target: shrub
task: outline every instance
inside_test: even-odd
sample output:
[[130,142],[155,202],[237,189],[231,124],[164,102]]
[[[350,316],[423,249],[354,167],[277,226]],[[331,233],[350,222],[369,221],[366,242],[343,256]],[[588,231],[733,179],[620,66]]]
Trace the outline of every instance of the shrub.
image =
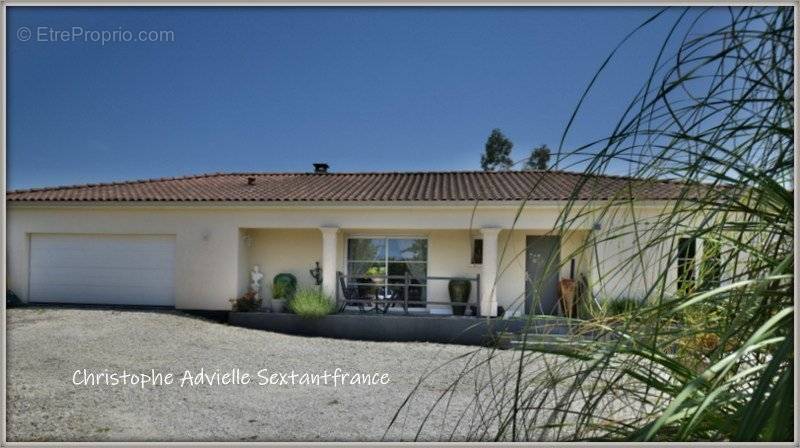
[[613,318],[620,315],[629,313],[646,305],[637,299],[633,298],[600,298],[596,299],[588,297],[578,302],[578,318],[586,320],[597,320]]
[[320,318],[334,312],[334,302],[317,288],[303,288],[296,292],[294,296],[288,303],[288,308],[294,313],[302,317],[312,319]]
[[12,290],[8,289],[6,296],[6,307],[9,308],[19,307],[25,305],[25,304]]
[[293,274],[287,273],[280,273],[275,276],[273,280],[273,288],[272,293],[273,299],[291,299],[297,288],[297,279]]
[[262,300],[256,297],[256,292],[250,291],[238,298],[228,300],[232,303],[232,311],[239,312],[256,311],[261,308]]
[[640,301],[634,298],[615,298],[608,301],[606,305],[606,309],[607,315],[611,316],[623,314],[631,312],[635,310],[641,306]]

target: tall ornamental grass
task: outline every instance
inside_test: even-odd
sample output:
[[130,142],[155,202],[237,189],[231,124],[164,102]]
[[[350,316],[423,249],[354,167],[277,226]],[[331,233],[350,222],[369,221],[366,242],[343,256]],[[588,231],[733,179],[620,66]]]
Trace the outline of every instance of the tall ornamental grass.
[[[477,350],[466,358],[464,370],[430,407],[446,412],[455,395],[467,391],[474,396],[467,407],[442,419],[421,418],[418,432],[435,425],[443,439],[518,441],[544,440],[669,441],[791,441],[793,436],[793,340],[794,241],[793,12],[791,8],[741,7],[727,9],[728,19],[708,30],[708,8],[685,8],[667,24],[662,10],[625,39],[634,39],[641,29],[663,25],[666,35],[661,51],[652,56],[650,75],[608,137],[556,155],[557,167],[584,170],[588,175],[619,172],[620,167],[641,180],[601,201],[579,200],[580,194],[598,187],[586,175],[553,230],[564,233],[590,222],[604,223],[600,230],[591,231],[578,252],[598,255],[597,247],[619,247],[626,253],[596,261],[585,286],[584,302],[624,294],[633,280],[646,286],[639,307],[628,307],[609,318],[584,314],[565,322],[570,331],[567,336],[523,335],[520,351]],[[681,197],[642,211],[640,193],[666,179]],[[563,134],[581,119],[580,108],[606,66],[614,62],[612,53],[591,81]],[[413,392],[397,413],[392,425],[408,424],[407,410],[415,400]],[[679,260],[680,246],[694,240],[694,260]],[[676,275],[679,262],[692,274]]]
[[319,319],[335,312],[335,304],[333,300],[322,292],[318,287],[304,287],[297,291],[289,301],[288,304],[290,311],[304,318],[311,319]]

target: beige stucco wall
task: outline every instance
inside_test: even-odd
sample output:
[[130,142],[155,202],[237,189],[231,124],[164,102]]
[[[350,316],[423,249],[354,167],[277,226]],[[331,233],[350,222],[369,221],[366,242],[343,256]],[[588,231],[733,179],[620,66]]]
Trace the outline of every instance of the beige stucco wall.
[[247,229],[243,231],[250,241],[246,246],[247,271],[257,264],[264,274],[263,288],[261,295],[263,299],[272,299],[271,286],[273,277],[280,273],[291,273],[297,277],[299,287],[310,286],[315,284],[309,270],[313,268],[315,262],[321,261],[322,239],[321,232],[317,229]]
[[29,258],[29,235],[37,233],[110,234],[147,234],[176,235],[175,284],[176,307],[186,309],[225,309],[229,307],[228,299],[234,297],[237,292],[239,260],[238,228],[228,214],[187,209],[175,210],[106,209],[92,210],[73,208],[66,209],[32,208],[19,209],[11,208],[8,213],[7,246],[7,275],[9,286],[24,299],[28,298]]
[[[666,223],[659,216],[664,212],[659,209],[640,209],[632,210],[628,207],[606,212],[598,221],[602,223],[601,229],[592,232],[592,243],[598,255],[590,276],[594,296],[601,301],[606,301],[622,298],[642,299],[650,291],[664,290],[668,294],[674,293],[676,277],[675,255],[677,240],[679,233],[674,224],[680,221],[673,218]],[[688,219],[685,225],[691,225]],[[653,241],[662,241],[656,245]],[[666,278],[662,277],[666,271]]]
[[[7,249],[7,277],[9,284],[24,300],[28,294],[28,273],[29,235],[35,233],[117,234],[145,234],[176,235],[176,307],[187,309],[229,309],[229,299],[246,290],[252,265],[259,264],[265,270],[265,284],[269,284],[274,273],[287,271],[295,273],[302,284],[312,283],[308,271],[321,256],[320,226],[337,226],[341,229],[337,251],[338,270],[344,270],[345,237],[355,234],[391,234],[420,235],[429,238],[429,276],[474,276],[480,272],[480,267],[470,265],[470,236],[482,227],[518,228],[500,232],[500,275],[497,286],[499,304],[508,309],[524,297],[524,256],[525,234],[543,234],[555,224],[561,207],[545,205],[526,208],[518,218],[516,207],[482,206],[475,210],[470,206],[437,205],[408,207],[375,205],[349,206],[262,207],[186,205],[169,206],[133,205],[120,206],[98,205],[67,206],[61,205],[12,205],[8,208]],[[562,258],[566,261],[570,252],[587,236],[592,223],[587,220],[582,230],[562,239]],[[429,297],[447,298],[447,284],[443,282],[431,282]],[[605,245],[598,248],[603,261],[615,257],[616,245]],[[633,275],[624,287],[631,291],[639,286]],[[569,266],[566,262],[562,275],[568,275]]]
[[[528,230],[517,229],[501,231],[499,238],[499,263],[497,289],[498,304],[514,314],[521,314],[524,310],[526,271],[526,236],[531,235],[542,235],[551,234],[547,231],[530,229]],[[580,274],[589,275],[591,256],[591,250],[587,251],[585,242],[590,233],[588,230],[571,232],[561,235],[560,267],[560,278],[569,278],[570,272],[570,258],[576,258],[576,277]]]

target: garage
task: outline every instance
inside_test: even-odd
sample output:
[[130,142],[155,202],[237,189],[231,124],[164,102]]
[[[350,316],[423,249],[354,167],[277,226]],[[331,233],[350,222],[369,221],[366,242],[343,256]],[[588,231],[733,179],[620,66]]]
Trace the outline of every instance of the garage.
[[30,302],[89,304],[165,306],[174,306],[175,235],[98,235],[32,234],[30,238]]

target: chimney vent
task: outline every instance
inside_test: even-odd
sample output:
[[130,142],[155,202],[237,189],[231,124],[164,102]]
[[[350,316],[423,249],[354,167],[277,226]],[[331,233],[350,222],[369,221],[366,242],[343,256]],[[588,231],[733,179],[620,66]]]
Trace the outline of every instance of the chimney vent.
[[254,177],[247,177],[247,185],[255,185],[255,181],[257,179]]
[[314,163],[313,165],[315,174],[324,174],[328,173],[329,165],[326,163]]

